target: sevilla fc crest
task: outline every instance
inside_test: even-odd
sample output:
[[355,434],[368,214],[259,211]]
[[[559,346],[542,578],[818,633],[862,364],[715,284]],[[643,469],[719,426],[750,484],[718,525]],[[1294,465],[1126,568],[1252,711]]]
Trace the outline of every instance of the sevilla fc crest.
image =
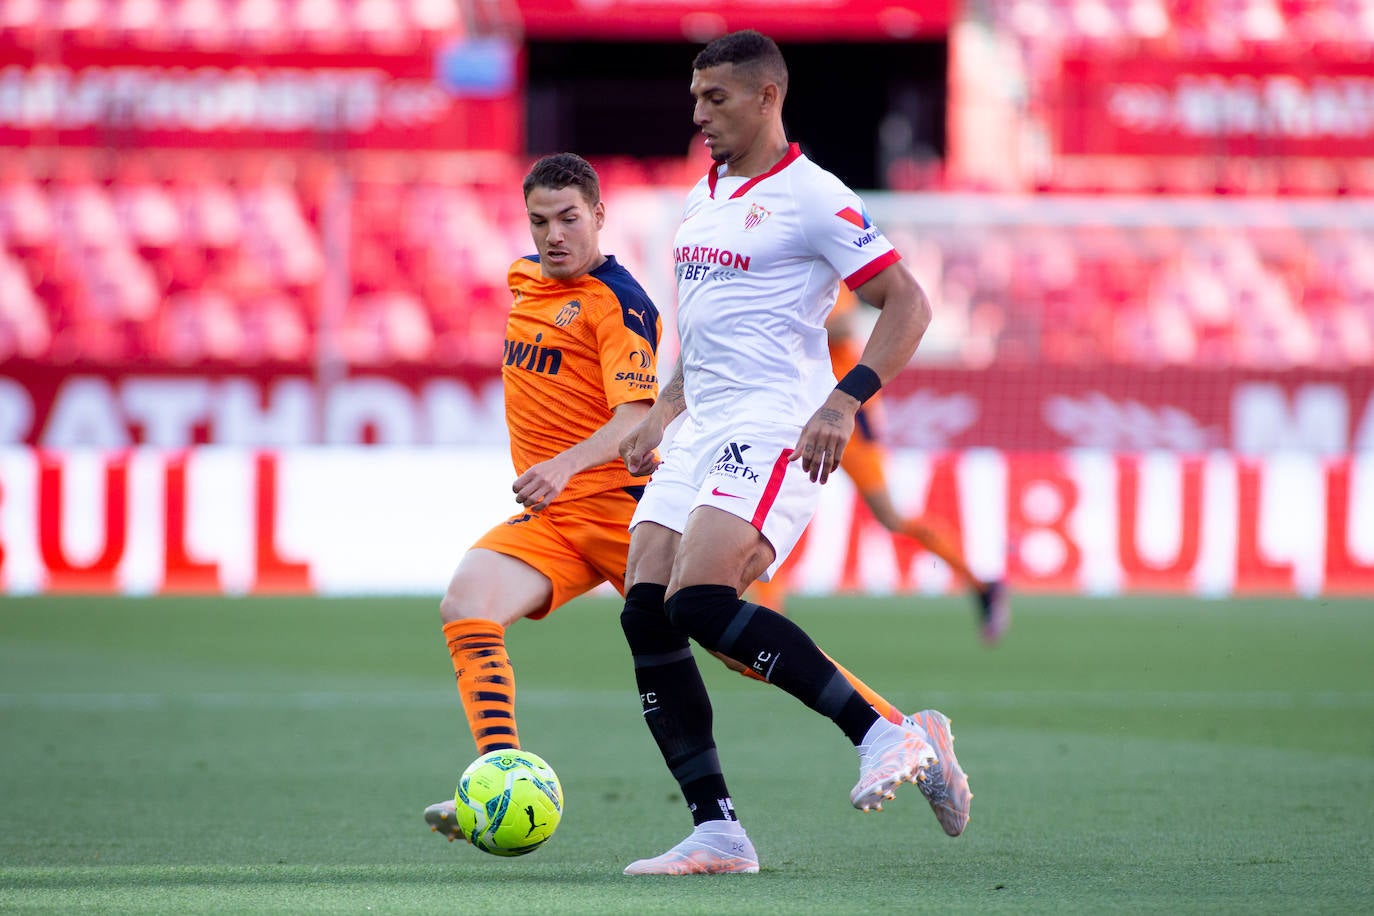
[[771,215],[770,211],[756,203],[752,203],[743,223],[746,231],[754,229],[764,221]]

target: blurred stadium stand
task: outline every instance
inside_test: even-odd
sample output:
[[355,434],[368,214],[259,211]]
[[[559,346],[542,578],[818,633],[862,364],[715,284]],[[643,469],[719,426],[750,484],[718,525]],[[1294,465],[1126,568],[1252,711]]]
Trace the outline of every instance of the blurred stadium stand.
[[[0,143],[0,358],[55,364],[308,364],[326,351],[355,366],[489,364],[499,355],[506,307],[505,272],[511,258],[529,248],[518,184],[534,149],[367,149],[325,131],[317,143],[189,142],[177,133],[130,135],[108,125],[71,143],[58,125],[21,124],[23,81],[72,59],[78,71],[135,66],[151,52],[174,54],[167,66],[232,68],[281,62],[287,69],[413,59],[517,17],[508,4],[431,0],[10,0],[0,5],[0,48],[23,62],[0,67],[10,141]],[[1019,204],[966,192],[987,189],[975,174],[937,159],[897,156],[886,166],[884,192],[871,195],[881,221],[938,300],[941,321],[922,357],[958,366],[1016,363],[1358,368],[1374,365],[1374,156],[1317,155],[1306,147],[1261,156],[1032,152],[1029,185],[1044,192]],[[1022,140],[1052,132],[1068,60],[1238,61],[1319,58],[1367,68],[1374,41],[1374,0],[972,0],[963,15],[1020,64],[1021,91]],[[614,212],[609,247],[642,273],[667,269],[652,234],[632,228],[676,223],[674,201],[702,167],[692,159],[597,158]],[[963,112],[975,126],[999,113]]]

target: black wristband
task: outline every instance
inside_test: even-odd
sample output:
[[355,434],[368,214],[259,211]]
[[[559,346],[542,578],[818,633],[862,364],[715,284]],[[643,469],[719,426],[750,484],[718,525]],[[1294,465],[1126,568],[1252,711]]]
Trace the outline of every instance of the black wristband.
[[876,372],[866,365],[857,364],[836,384],[836,389],[853,397],[862,404],[878,392],[882,385],[882,381]]

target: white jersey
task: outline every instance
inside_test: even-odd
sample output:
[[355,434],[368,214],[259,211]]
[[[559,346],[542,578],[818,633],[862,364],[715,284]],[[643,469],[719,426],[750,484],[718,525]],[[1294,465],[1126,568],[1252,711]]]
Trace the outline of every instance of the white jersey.
[[841,279],[853,290],[899,259],[898,253],[871,222],[859,197],[833,175],[808,160],[793,143],[782,160],[765,174],[751,178],[720,177],[716,167],[691,190],[673,248],[679,297],[677,317],[687,412],[700,423],[713,425],[755,418],[803,426],[835,385],[824,323],[835,302]]

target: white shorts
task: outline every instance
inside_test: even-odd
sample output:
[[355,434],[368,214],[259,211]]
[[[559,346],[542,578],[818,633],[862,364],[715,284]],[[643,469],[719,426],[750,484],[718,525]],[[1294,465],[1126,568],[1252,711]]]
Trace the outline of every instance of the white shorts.
[[798,461],[788,461],[801,429],[798,425],[755,422],[705,429],[688,419],[676,433],[645,490],[630,523],[631,529],[641,521],[653,522],[680,533],[684,531],[690,514],[698,506],[713,506],[745,520],[755,527],[775,550],[775,559],[760,578],[767,582],[795,546],[813,516],[821,494],[820,483],[813,483]]

